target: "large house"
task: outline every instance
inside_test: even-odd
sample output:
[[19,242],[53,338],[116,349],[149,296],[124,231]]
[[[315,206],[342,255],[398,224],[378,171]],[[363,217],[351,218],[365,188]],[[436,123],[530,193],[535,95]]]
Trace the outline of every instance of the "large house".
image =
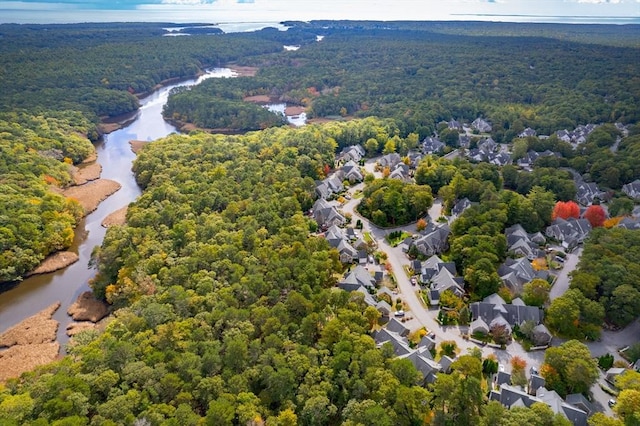
[[497,401],[507,408],[522,407],[530,408],[535,403],[543,403],[549,406],[554,413],[559,414],[571,421],[574,426],[587,426],[588,413],[582,409],[565,401],[554,391],[547,390],[544,386],[537,389],[535,396],[530,395],[520,388],[506,384],[501,384],[499,390],[492,390],[488,399]]
[[534,270],[528,258],[524,257],[516,259],[507,258],[503,264],[498,269],[498,274],[504,283],[512,293],[518,295],[522,293],[524,284],[529,282],[536,278],[544,279],[548,279],[548,271],[544,270],[538,271]]
[[448,249],[448,238],[451,232],[448,224],[443,224],[438,226],[430,222],[426,229],[421,232],[421,236],[415,239],[413,243],[418,251],[420,253],[426,256],[431,256],[435,254],[440,254]]
[[640,199],[640,179],[636,179],[636,180],[630,183],[626,184],[622,186],[622,191],[631,198],[638,200]]
[[520,257],[525,257],[530,260],[544,256],[544,252],[540,250],[540,246],[546,243],[546,239],[540,232],[531,234],[527,233],[521,225],[517,224],[506,229],[505,234],[507,242],[507,251]]
[[454,262],[443,262],[438,256],[434,255],[421,264],[414,266],[414,271],[418,276],[421,283],[427,287],[429,295],[430,304],[433,306],[438,306],[442,292],[449,290],[458,297],[463,297],[465,292],[464,289],[464,278],[456,276],[456,268]]
[[345,217],[337,211],[337,209],[324,199],[320,197],[314,204],[312,208],[312,214],[319,227],[322,229],[328,229],[334,225],[343,226],[346,222]]
[[547,236],[561,242],[562,246],[566,249],[572,249],[584,241],[584,240],[589,234],[592,228],[588,220],[586,219],[580,219],[570,218],[566,220],[558,217],[546,230],[545,232]]
[[351,145],[353,146],[348,146],[343,149],[340,153],[337,158],[338,161],[342,161],[346,162],[353,161],[357,163],[365,156],[365,149],[360,145]]
[[481,118],[476,118],[471,124],[472,129],[485,133],[491,132],[492,128],[491,124]]
[[601,191],[595,183],[580,182],[576,186],[577,191],[576,194],[576,198],[579,203],[584,206],[589,206],[594,203],[594,200],[605,201],[609,198],[607,192]]
[[551,335],[541,323],[543,316],[542,310],[537,307],[525,305],[519,298],[513,300],[512,304],[507,304],[500,296],[495,293],[485,298],[482,302],[477,302],[471,303],[469,307],[471,312],[473,321],[470,326],[470,332],[473,333],[479,331],[484,334],[488,334],[498,327],[503,327],[506,332],[510,335],[514,326],[520,326],[525,322],[532,322],[537,326],[541,326],[533,336],[535,345],[545,345],[549,343],[551,339]]

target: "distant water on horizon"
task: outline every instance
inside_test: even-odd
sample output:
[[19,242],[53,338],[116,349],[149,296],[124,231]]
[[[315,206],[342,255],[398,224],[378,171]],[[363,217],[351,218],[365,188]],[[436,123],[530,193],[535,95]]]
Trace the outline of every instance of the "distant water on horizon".
[[[349,13],[337,17],[335,13],[330,16],[304,13],[304,10],[297,10],[293,7],[287,10],[270,10],[268,14],[247,12],[237,13],[222,10],[210,10],[199,8],[159,6],[143,7],[135,9],[97,9],[86,6],[78,7],[61,3],[41,3],[9,2],[0,0],[0,23],[35,24],[97,23],[114,22],[152,22],[175,23],[200,23],[217,25],[225,32],[233,32],[254,31],[268,26],[279,27],[278,23],[287,20],[309,21],[314,20],[353,20],[368,19]],[[579,24],[611,24],[615,25],[640,24],[640,16],[566,16],[471,14],[441,13],[427,19],[420,19],[416,21],[474,21],[497,22]],[[378,19],[393,21],[398,19]]]

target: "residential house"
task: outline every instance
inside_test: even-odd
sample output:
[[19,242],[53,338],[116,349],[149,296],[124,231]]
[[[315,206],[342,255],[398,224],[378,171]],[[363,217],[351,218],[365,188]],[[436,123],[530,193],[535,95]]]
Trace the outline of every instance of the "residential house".
[[432,306],[438,306],[442,293],[448,290],[461,299],[465,295],[464,286],[464,279],[461,277],[456,277],[446,268],[442,267],[429,281],[428,285],[430,302]]
[[465,197],[459,200],[457,200],[451,210],[451,214],[452,218],[456,218],[460,216],[465,210],[471,206],[471,203],[469,199]]
[[410,354],[413,350],[409,347],[409,343],[406,337],[401,336],[397,333],[390,331],[386,328],[382,328],[381,330],[374,332],[373,337],[376,343],[377,347],[380,347],[386,343],[390,343],[394,350],[395,356],[401,356]]
[[509,153],[505,152],[499,152],[497,153],[488,153],[485,157],[485,161],[491,164],[499,166],[503,166],[511,163],[511,157]]
[[549,346],[551,342],[552,338],[552,334],[544,324],[540,323],[532,330],[532,335],[531,339],[534,345],[539,346]]
[[606,371],[605,376],[605,380],[611,384],[615,386],[615,381],[617,377],[625,372],[627,370],[624,368],[611,368]]
[[337,209],[324,199],[320,197],[314,204],[312,210],[313,218],[321,229],[327,229],[334,225],[343,226],[346,222],[345,217],[340,214]]
[[459,147],[464,148],[469,148],[471,143],[471,137],[465,134],[460,134],[459,136],[458,145]]
[[571,421],[574,426],[587,426],[588,413],[566,402],[554,391],[550,391],[543,387],[538,389],[535,396],[530,395],[520,388],[506,384],[501,384],[499,390],[491,391],[489,398],[499,402],[504,406],[510,409],[514,407],[524,407],[529,408],[535,403],[543,403],[549,406],[554,413],[559,414]]
[[638,200],[640,200],[640,179],[636,179],[636,180],[630,183],[628,183],[622,186],[622,190],[625,194],[631,198]]
[[462,125],[459,121],[453,119],[446,123],[449,130],[454,130],[461,131],[463,130],[463,126]]
[[335,173],[321,181],[317,182],[315,190],[318,197],[324,199],[329,199],[333,197],[340,192],[344,191],[344,187],[341,179],[339,174]]
[[596,199],[602,201],[607,201],[609,197],[606,192],[602,191],[598,188],[597,184],[593,183],[580,182],[576,186],[577,191],[576,196],[578,203],[584,206],[590,206]]
[[375,288],[376,282],[374,278],[366,268],[360,265],[358,265],[347,274],[343,280],[338,283],[338,286],[348,291],[352,291],[356,289],[360,286],[362,286],[368,289],[371,288]]
[[398,163],[393,169],[388,177],[392,179],[397,179],[405,182],[409,182],[412,180],[409,166],[403,163]]
[[476,130],[480,132],[485,133],[491,132],[492,128],[491,124],[483,119],[482,118],[478,118],[473,121],[471,125],[472,129]]
[[534,165],[536,160],[539,158],[552,156],[561,157],[561,154],[553,152],[548,150],[542,152],[528,151],[524,157],[517,160],[517,165],[527,170],[531,170]]
[[423,378],[422,385],[435,382],[437,373],[441,372],[443,368],[439,363],[434,361],[429,350],[425,347],[419,347],[419,348],[409,353],[399,356],[399,358],[408,359],[421,374]]
[[[507,242],[508,252],[520,257],[525,257],[530,260],[544,256],[544,252],[540,249],[540,245],[544,244],[547,241],[541,233],[528,234],[520,224],[516,224],[506,229],[505,234]],[[532,239],[536,239],[535,243]]]
[[483,153],[486,155],[492,153],[496,153],[499,149],[499,145],[490,137],[484,139],[478,143],[478,149]]
[[524,138],[534,136],[538,135],[537,134],[537,132],[533,129],[529,127],[528,127],[521,132],[518,135],[519,138]]
[[386,320],[390,318],[392,312],[392,308],[389,303],[384,300],[380,300],[375,304],[376,309],[380,312],[382,318]]
[[361,182],[364,178],[359,165],[352,160],[342,166],[340,170],[341,179],[349,181],[351,183]]
[[496,374],[496,375],[494,380],[496,385],[496,386],[500,387],[503,384],[511,385],[511,374],[506,372],[500,371]]
[[430,256],[444,252],[448,249],[448,238],[451,232],[448,224],[436,225],[430,222],[426,229],[422,232],[420,237],[416,238],[413,242],[419,252],[426,256]]
[[421,143],[423,154],[432,154],[441,153],[444,149],[446,145],[445,143],[441,142],[438,138],[434,137],[426,137]]
[[565,220],[561,218],[557,218],[553,222],[546,230],[545,234],[549,237],[561,242],[562,246],[566,249],[570,250],[581,244],[591,231],[591,226],[588,220],[571,218]]
[[484,299],[482,302],[475,302],[470,304],[469,308],[474,322],[479,319],[483,320],[474,324],[479,328],[469,327],[472,334],[477,331],[485,332],[488,325],[489,332],[499,327],[503,327],[510,336],[513,326],[517,325],[520,326],[525,322],[532,322],[537,325],[541,323],[543,316],[542,310],[537,307],[524,305],[521,301],[519,302],[508,304],[498,294],[493,294]]
[[640,229],[640,218],[636,217],[623,217],[618,224],[618,227],[632,230],[639,229]]
[[498,274],[504,283],[513,293],[517,295],[522,293],[524,284],[525,284],[536,278],[547,279],[548,275],[548,271],[535,271],[532,266],[530,260],[525,257],[515,259],[507,258],[503,264],[498,269]]
[[357,163],[364,157],[366,152],[364,148],[360,145],[351,145],[353,146],[348,146],[343,149],[337,157],[338,161],[342,161],[347,162],[352,161]]
[[390,169],[394,167],[399,163],[401,162],[401,158],[399,154],[397,153],[391,153],[380,157],[377,161],[377,163],[382,167],[389,167]]
[[532,374],[530,377],[528,384],[528,391],[530,395],[535,395],[538,389],[545,387],[546,383],[546,382],[545,378],[541,376],[536,374]]
[[390,321],[386,324],[386,328],[387,330],[398,334],[403,337],[409,336],[410,330],[401,323],[396,317],[390,319]]
[[585,396],[580,393],[568,394],[565,399],[566,403],[571,405],[587,413],[589,417],[594,411],[593,406],[589,400]]

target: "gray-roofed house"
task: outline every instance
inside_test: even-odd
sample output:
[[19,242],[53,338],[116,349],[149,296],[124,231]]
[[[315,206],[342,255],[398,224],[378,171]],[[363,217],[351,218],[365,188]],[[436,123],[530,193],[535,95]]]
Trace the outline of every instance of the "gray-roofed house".
[[449,373],[451,369],[451,365],[455,360],[449,357],[450,356],[443,355],[440,360],[439,363],[440,364],[442,368],[442,372]]
[[409,336],[410,330],[401,323],[398,319],[394,317],[395,318],[391,318],[389,322],[387,323],[386,328],[388,330],[396,333],[403,337]]
[[483,119],[481,118],[477,118],[471,123],[471,127],[475,130],[477,130],[480,132],[491,132],[492,128],[491,124]]
[[345,277],[339,284],[339,285],[344,283],[349,284],[355,284],[363,286],[366,288],[374,288],[376,283],[374,278],[367,269],[360,265],[357,265],[353,270],[348,273]]
[[396,333],[390,331],[384,328],[374,332],[373,338],[379,348],[386,343],[390,343],[392,346],[397,357],[409,354],[413,351],[409,346],[408,340]]
[[437,138],[433,137],[427,137],[421,142],[422,151],[426,154],[431,154],[440,153],[445,149],[446,144],[442,142]]
[[520,138],[524,138],[537,135],[537,132],[533,129],[529,127],[528,127],[518,134],[519,139]]
[[469,305],[473,321],[480,319],[486,324],[491,332],[498,327],[504,327],[509,334],[511,334],[512,327],[516,325],[521,326],[525,321],[540,325],[543,315],[541,309],[537,307],[518,304],[507,304],[498,294],[494,294],[484,299],[482,302],[474,302]]
[[637,200],[640,199],[640,179],[636,179],[636,180],[630,183],[628,183],[622,186],[622,191],[627,195],[632,198]]
[[546,385],[546,381],[544,377],[541,376],[536,374],[532,374],[529,380],[528,386],[528,390],[529,394],[534,395],[535,395],[538,389],[543,387]]
[[520,388],[503,383],[498,391],[492,391],[489,399],[498,401],[507,408],[524,407],[530,408],[533,404],[538,402],[543,403],[550,407],[553,412],[561,415],[571,421],[574,426],[587,426],[588,413],[566,402],[554,391],[550,391],[541,386],[537,391],[536,396],[529,395]]
[[377,161],[377,163],[382,167],[387,167],[392,168],[396,166],[397,164],[401,162],[401,158],[399,154],[397,153],[391,153],[380,157]]
[[541,278],[542,275],[534,270],[529,259],[524,257],[516,259],[507,258],[503,264],[498,269],[498,274],[506,286],[515,294],[521,294],[523,290],[523,286],[535,278]]
[[490,330],[489,326],[483,319],[479,317],[470,323],[469,328],[470,335],[471,334],[480,333],[485,335],[489,334]]
[[343,180],[348,180],[350,183],[361,182],[364,178],[362,173],[360,169],[360,166],[353,161],[350,161],[344,164],[340,170],[341,175]]
[[566,395],[565,402],[585,412],[589,415],[594,412],[593,405],[589,402],[585,396],[579,393],[572,394]]
[[378,311],[381,315],[383,319],[384,317],[385,319],[390,317],[392,311],[392,307],[385,300],[381,300],[377,302],[375,306]]
[[364,148],[360,145],[351,145],[353,146],[348,146],[344,148],[338,156],[338,160],[347,162],[351,161],[358,162],[363,158],[366,152]]
[[614,385],[615,385],[615,381],[616,377],[624,373],[627,370],[624,368],[611,368],[606,371],[605,376],[605,380],[610,383]]
[[469,199],[465,197],[459,200],[457,200],[451,210],[451,216],[455,218],[455,217],[459,217],[465,210],[471,206],[471,203]]
[[[521,257],[525,257],[530,260],[543,256],[545,255],[540,249],[539,245],[544,244],[547,240],[539,233],[528,234],[525,230],[519,223],[510,227],[505,230],[505,235],[507,242],[507,251]],[[535,243],[532,238],[536,239]]]
[[596,183],[590,183],[582,182],[576,185],[576,198],[579,204],[586,206],[590,206],[596,199],[602,201],[607,201],[608,197],[607,193],[599,189]]
[[532,333],[531,339],[534,345],[539,346],[545,346],[550,345],[552,338],[552,334],[544,324],[540,323],[533,328]]
[[511,374],[506,372],[500,371],[499,371],[495,377],[495,383],[498,387],[504,384],[510,385],[511,383]]
[[325,199],[319,198],[314,204],[312,209],[314,218],[321,229],[329,229],[331,226],[336,225],[340,226],[346,224],[346,219],[339,213],[335,207],[331,205]]
[[572,249],[583,242],[584,240],[589,234],[592,228],[588,220],[571,218],[565,220],[561,218],[556,218],[549,227],[546,228],[545,234],[549,237],[561,242],[563,247],[566,249]]
[[442,366],[433,360],[428,350],[417,349],[407,354],[399,356],[399,358],[408,359],[421,374],[423,378],[423,384],[432,383],[436,380],[436,374],[442,371]]
[[426,256],[430,256],[444,252],[448,249],[448,238],[451,232],[448,224],[444,224],[440,226],[433,226],[429,231],[429,227],[423,235],[414,240],[414,244],[420,253]]

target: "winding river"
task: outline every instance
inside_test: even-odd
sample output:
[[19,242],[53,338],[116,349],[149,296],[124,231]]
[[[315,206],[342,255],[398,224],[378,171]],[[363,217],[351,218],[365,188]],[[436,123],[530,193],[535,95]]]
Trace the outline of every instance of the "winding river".
[[196,85],[208,78],[234,77],[236,73],[226,68],[215,68],[196,79],[186,80],[163,87],[140,101],[141,107],[134,119],[120,129],[105,136],[102,141],[96,144],[97,160],[102,166],[101,178],[114,180],[121,184],[121,189],[101,203],[98,209],[83,219],[77,228],[74,243],[68,250],[79,254],[79,261],[64,269],[53,273],[34,276],[28,278],[14,288],[0,294],[0,333],[59,300],[62,305],[53,318],[61,323],[58,332],[58,342],[62,344],[67,343],[66,327],[72,320],[66,313],[68,308],[82,292],[89,290],[89,281],[96,271],[87,267],[93,248],[102,244],[106,229],[100,225],[107,215],[133,202],[142,192],[135,181],[131,168],[135,156],[129,144],[131,140],[151,141],[176,132],[176,128],[164,121],[162,117],[162,107],[167,101],[170,90],[176,87]]

